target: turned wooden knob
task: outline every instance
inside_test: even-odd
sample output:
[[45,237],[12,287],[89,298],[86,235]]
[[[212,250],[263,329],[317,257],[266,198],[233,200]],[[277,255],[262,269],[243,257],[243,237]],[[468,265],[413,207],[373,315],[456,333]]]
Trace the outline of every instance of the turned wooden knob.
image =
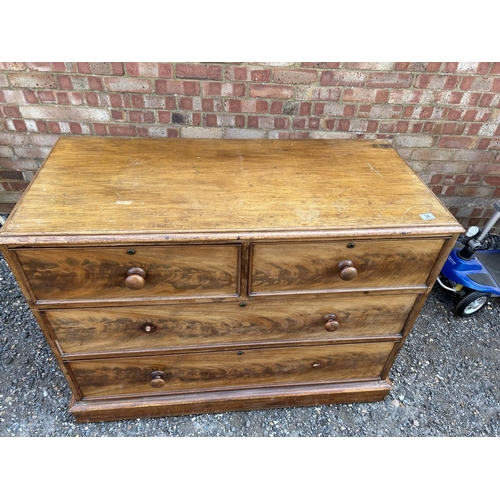
[[353,279],[357,276],[358,272],[351,260],[343,260],[337,264],[337,268],[339,272],[340,277],[342,280],[349,281]]
[[160,388],[164,386],[166,382],[166,376],[164,372],[160,371],[153,371],[150,375],[150,386],[154,388]]
[[326,331],[332,332],[337,331],[340,325],[335,314],[326,314],[324,317],[325,323],[324,327]]
[[140,268],[134,268],[129,269],[127,273],[127,277],[125,280],[125,285],[129,288],[135,290],[142,288],[145,284],[145,280],[146,274],[144,270]]

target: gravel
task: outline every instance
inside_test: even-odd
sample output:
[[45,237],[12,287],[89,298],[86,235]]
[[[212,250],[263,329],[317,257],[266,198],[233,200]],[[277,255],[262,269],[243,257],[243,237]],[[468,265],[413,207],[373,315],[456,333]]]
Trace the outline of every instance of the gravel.
[[37,324],[5,261],[0,259],[0,436],[57,437],[124,436],[237,436],[283,436],[309,437],[316,436],[363,436],[422,437],[427,436],[498,437],[500,433],[500,338],[498,324],[500,301],[492,299],[485,309],[471,318],[458,318],[452,314],[452,300],[447,293],[437,288],[433,290],[418,319],[390,374],[394,387],[385,400],[375,403],[351,404],[210,414],[78,424],[67,411],[71,393]]

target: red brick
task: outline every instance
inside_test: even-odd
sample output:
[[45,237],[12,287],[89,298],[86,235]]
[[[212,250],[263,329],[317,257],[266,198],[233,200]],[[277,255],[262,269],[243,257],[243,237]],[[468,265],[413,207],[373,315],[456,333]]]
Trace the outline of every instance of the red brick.
[[52,91],[38,91],[37,94],[40,101],[41,102],[56,102],[56,97],[54,92]]
[[59,124],[58,122],[54,122],[50,121],[46,123],[48,127],[50,132],[52,133],[59,134],[61,133],[61,129]]
[[308,128],[314,130],[315,130],[319,129],[320,125],[320,118],[312,117],[311,116],[308,120]]
[[227,103],[227,110],[231,112],[241,112],[242,110],[242,101],[240,100],[228,100]]
[[329,130],[333,130],[335,126],[335,119],[326,119],[324,123],[325,123],[325,128]]
[[136,127],[132,126],[122,125],[124,126],[118,125],[108,125],[108,128],[110,135],[117,136],[136,136],[137,132]]
[[159,123],[171,123],[171,115],[170,111],[158,111],[158,119]]
[[267,84],[255,84],[250,86],[250,96],[253,97],[267,98],[284,99],[288,99],[292,97],[294,90],[292,86],[279,85]]
[[490,74],[500,75],[500,62],[494,62],[491,67],[490,70]]
[[250,70],[250,79],[251,81],[260,82],[269,82],[270,80],[271,72],[268,68],[263,70]]
[[409,124],[409,122],[405,121],[398,121],[397,124],[396,128],[396,132],[400,134],[403,134],[408,132]]
[[89,89],[92,90],[103,90],[103,83],[100,77],[90,76],[88,78]]
[[[124,120],[124,112],[120,110],[111,109],[111,116],[113,120],[117,120],[120,121]],[[133,121],[132,119],[131,121]]]
[[3,109],[5,116],[13,118],[22,118],[22,117],[17,106],[4,106]]
[[273,101],[271,104],[271,111],[270,109],[271,114],[281,114],[283,110],[283,102],[279,101]]
[[15,130],[19,132],[27,132],[27,127],[24,121],[25,120],[12,120],[13,125]]
[[105,124],[95,123],[93,125],[94,130],[97,135],[107,135],[108,133],[107,128]]
[[181,78],[200,79],[218,80],[222,80],[222,67],[218,65],[196,64],[183,64],[177,63],[175,69],[176,76]]
[[500,186],[500,171],[499,174],[495,176],[487,176],[484,178],[484,182],[489,185]]
[[206,126],[213,127],[217,126],[217,116],[214,114],[209,114],[205,115],[205,124]]
[[38,102],[37,96],[36,95],[34,91],[30,90],[23,90],[23,93],[25,101],[30,104],[37,104]]
[[281,117],[275,117],[274,120],[274,128],[279,129],[284,129],[289,128],[290,122],[289,118]]
[[290,84],[305,84],[312,83],[318,80],[318,72],[314,70],[283,69],[273,69],[273,81],[277,83]]
[[69,89],[69,90],[73,89],[73,86],[72,81],[70,77],[65,75],[58,75],[57,77],[60,89]]
[[175,138],[179,137],[179,131],[176,129],[167,129],[167,137],[171,138]]
[[80,124],[78,123],[73,122],[69,123],[70,130],[72,134],[82,134],[82,128]]
[[248,116],[247,121],[247,127],[250,128],[257,128],[259,127],[259,123],[258,116]]
[[482,94],[479,101],[478,105],[483,107],[487,107],[491,106],[493,99],[496,96],[493,94]]
[[292,127],[296,129],[305,129],[306,127],[306,118],[293,118],[292,123]]
[[99,104],[99,100],[98,96],[94,93],[86,93],[85,96],[86,103],[91,106],[98,106]]
[[192,97],[181,97],[179,100],[181,110],[193,110],[193,101]]
[[227,78],[230,80],[232,79],[240,81],[244,81],[248,79],[248,72],[247,68],[243,67],[235,67],[237,68],[233,68],[233,76]]
[[236,115],[235,118],[235,126],[239,128],[241,128],[245,127],[245,116],[243,115]]
[[165,80],[156,80],[156,93],[161,94],[168,94],[173,95],[177,94],[184,95],[199,95],[200,90],[200,86],[198,82],[181,81]]
[[337,121],[337,131],[341,131],[346,132],[350,130],[350,126],[351,124],[350,120],[345,119],[341,119]]
[[[304,102],[300,104],[299,113],[301,115],[310,115],[312,111],[312,103],[308,102]],[[320,113],[314,113],[317,114],[322,114]]]
[[470,148],[474,145],[474,139],[469,137],[451,136],[447,137],[442,137],[438,143],[438,147],[445,148],[465,149]]
[[46,123],[42,121],[35,121],[36,125],[39,132],[43,133],[47,133],[48,132],[48,128]]
[[171,63],[159,63],[158,68],[158,76],[162,78],[172,78],[173,76],[173,67]]

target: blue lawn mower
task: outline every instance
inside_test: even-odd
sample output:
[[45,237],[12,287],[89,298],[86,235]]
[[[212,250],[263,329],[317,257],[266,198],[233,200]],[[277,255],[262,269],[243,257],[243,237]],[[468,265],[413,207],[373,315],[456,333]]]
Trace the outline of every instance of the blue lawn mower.
[[489,232],[500,217],[500,201],[494,205],[495,212],[487,222],[482,231],[479,227],[473,226],[458,238],[456,245],[448,257],[437,280],[441,287],[453,293],[457,298],[454,313],[458,316],[466,317],[474,314],[481,310],[492,296],[500,296],[500,236]]

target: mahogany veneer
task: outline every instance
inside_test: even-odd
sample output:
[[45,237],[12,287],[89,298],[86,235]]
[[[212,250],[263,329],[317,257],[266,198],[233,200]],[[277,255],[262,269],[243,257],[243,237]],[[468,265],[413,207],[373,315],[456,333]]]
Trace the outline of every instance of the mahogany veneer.
[[240,140],[76,138],[60,138],[0,232],[0,246],[74,394],[69,410],[79,422],[277,407],[381,400],[390,390],[389,371],[462,227],[387,143],[380,140]]

